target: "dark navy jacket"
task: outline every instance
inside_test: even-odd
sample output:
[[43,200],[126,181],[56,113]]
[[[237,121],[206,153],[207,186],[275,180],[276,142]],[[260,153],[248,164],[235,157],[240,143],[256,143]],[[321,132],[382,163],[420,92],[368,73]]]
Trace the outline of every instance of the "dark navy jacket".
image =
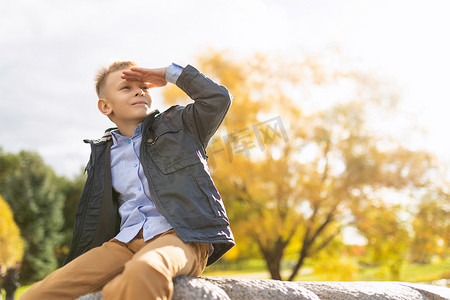
[[[183,242],[195,242],[212,243],[214,251],[208,260],[208,265],[214,263],[235,244],[221,197],[211,178],[207,164],[206,145],[223,120],[231,104],[232,99],[226,88],[213,82],[191,66],[186,66],[176,83],[194,102],[185,106],[175,105],[163,112],[154,111],[143,121],[142,132],[143,136],[140,151],[140,160],[147,178],[152,199],[160,213],[166,218]],[[91,156],[86,169],[88,176],[77,210],[71,248],[65,264],[87,251],[111,239],[119,232],[120,220],[118,209],[117,193],[112,189],[110,158],[112,139],[108,130],[101,140],[85,140],[91,144]]]

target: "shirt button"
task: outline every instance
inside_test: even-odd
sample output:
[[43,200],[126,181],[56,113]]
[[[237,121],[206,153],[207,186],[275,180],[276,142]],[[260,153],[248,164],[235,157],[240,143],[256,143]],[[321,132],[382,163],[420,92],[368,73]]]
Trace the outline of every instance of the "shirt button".
[[145,219],[145,217],[141,217],[141,220],[144,221]]
[[136,163],[132,166],[137,167],[138,164]]
[[131,140],[128,140],[128,144],[132,143],[131,142]]
[[149,227],[149,225],[146,225],[145,227],[146,231]]
[[141,191],[141,187],[139,185],[138,190]]

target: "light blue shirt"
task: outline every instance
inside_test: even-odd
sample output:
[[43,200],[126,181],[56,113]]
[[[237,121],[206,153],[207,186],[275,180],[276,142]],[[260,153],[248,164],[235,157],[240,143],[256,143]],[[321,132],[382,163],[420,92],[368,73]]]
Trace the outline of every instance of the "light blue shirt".
[[[145,241],[172,228],[166,219],[157,210],[151,198],[148,185],[148,181],[144,174],[142,166],[139,159],[139,153],[142,137],[142,123],[135,128],[132,138],[122,136],[118,130],[112,131],[113,144],[111,148],[111,162],[112,184],[115,191],[119,193],[119,213],[121,217],[121,222],[120,231],[115,238],[122,242],[126,243],[130,241],[143,229],[143,236]],[[175,64],[173,64],[166,69],[166,80],[175,84],[183,69],[183,68]]]

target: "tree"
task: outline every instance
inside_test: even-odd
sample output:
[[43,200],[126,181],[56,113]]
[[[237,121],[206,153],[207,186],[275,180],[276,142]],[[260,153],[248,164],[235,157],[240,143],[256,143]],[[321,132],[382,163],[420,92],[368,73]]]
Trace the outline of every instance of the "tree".
[[56,176],[51,168],[44,164],[43,160],[38,154],[33,152],[21,151],[17,156],[18,164],[16,168],[12,170],[1,189],[1,192],[14,213],[14,219],[21,231],[22,235],[26,241],[24,258],[21,270],[21,279],[25,282],[33,282],[41,279],[46,275],[55,269],[57,265],[54,253],[55,247],[60,243],[61,235],[59,231],[63,222],[62,215],[63,197],[58,191]]
[[10,174],[18,167],[19,163],[17,156],[13,154],[9,153],[4,153],[2,148],[0,146],[0,191],[6,185],[6,181]]
[[435,188],[427,192],[422,198],[412,223],[414,234],[411,250],[411,261],[418,263],[430,263],[434,255],[443,258],[449,255],[450,227],[449,215],[450,213],[450,194],[441,188]]
[[326,280],[335,281],[353,281],[357,278],[359,267],[358,262],[349,255],[347,247],[340,239],[334,239],[324,250],[312,256],[314,274],[322,274],[326,276]]
[[72,180],[62,177],[58,178],[58,189],[64,199],[64,203],[62,211],[64,221],[61,230],[62,236],[61,243],[57,246],[56,251],[56,257],[58,261],[58,265],[61,267],[69,251],[73,233],[73,229],[77,207],[83,190],[86,178],[85,179],[85,174],[81,173]]
[[[287,61],[278,57],[259,54],[239,61],[232,54],[211,51],[199,59],[199,69],[227,86],[234,98],[233,103],[221,127],[208,145],[207,152],[213,176],[227,205],[232,227],[237,239],[249,239],[256,244],[273,279],[280,279],[283,260],[290,260],[292,268],[287,280],[293,280],[307,258],[321,251],[340,235],[340,229],[350,221],[352,207],[365,198],[366,194],[382,189],[398,190],[423,186],[432,160],[427,153],[410,151],[390,139],[378,136],[366,126],[367,112],[376,113],[395,102],[397,95],[388,88],[381,88],[380,81],[370,75],[351,68],[342,56],[337,52],[322,58],[318,56],[305,56],[303,61]],[[330,109],[316,109],[306,101],[293,101],[295,96],[305,98],[313,92],[327,91],[328,97],[334,98]],[[169,88],[164,92],[168,103],[186,103],[181,93]],[[347,88],[338,97],[347,97],[347,101],[336,101],[337,91],[342,90],[342,84]]]
[[404,210],[396,204],[390,206],[381,200],[365,199],[353,210],[355,221],[355,225],[366,238],[368,242],[366,246],[370,262],[384,266],[389,273],[392,280],[400,280],[400,274],[408,253],[411,239],[408,232],[407,227],[400,219],[398,214]]
[[23,257],[24,249],[24,242],[20,235],[20,231],[18,227],[14,221],[13,214],[9,206],[4,199],[0,195],[0,265],[5,265],[11,267],[15,266],[15,262],[21,262]]

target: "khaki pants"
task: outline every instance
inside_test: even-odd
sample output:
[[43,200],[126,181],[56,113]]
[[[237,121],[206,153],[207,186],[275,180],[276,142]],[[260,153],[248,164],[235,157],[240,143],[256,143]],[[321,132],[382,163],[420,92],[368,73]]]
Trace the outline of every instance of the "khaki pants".
[[86,294],[102,290],[104,300],[118,299],[123,300],[131,299],[135,300],[142,299],[171,299],[173,291],[173,285],[172,278],[178,275],[198,276],[204,271],[208,257],[209,245],[201,243],[184,243],[172,229],[162,234],[146,242],[142,238],[141,233],[134,239],[128,243],[123,243],[115,239],[110,240],[99,247],[93,249],[80,256],[63,267],[53,272],[43,280],[34,284],[21,296],[20,300],[54,300],[75,299]]

